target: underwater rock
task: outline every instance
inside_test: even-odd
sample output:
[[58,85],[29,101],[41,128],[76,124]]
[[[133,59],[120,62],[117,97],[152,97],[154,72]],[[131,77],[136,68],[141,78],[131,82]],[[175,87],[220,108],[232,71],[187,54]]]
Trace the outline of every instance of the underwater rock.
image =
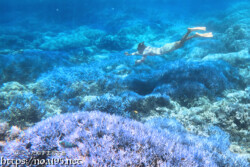
[[250,7],[249,3],[245,3],[243,2],[235,5],[227,11],[226,10],[225,18],[223,18],[223,22],[228,26],[223,35],[222,33],[222,40],[225,44],[227,51],[232,52],[236,52],[247,48],[250,49],[249,45],[250,39],[250,18]]
[[[30,160],[33,158],[41,160],[46,160],[54,158],[81,159],[81,164],[76,166],[111,166],[158,166],[223,166],[239,166],[244,167],[250,165],[242,158],[240,158],[236,155],[229,152],[226,148],[216,148],[219,138],[214,138],[209,142],[197,136],[189,135],[188,137],[179,133],[175,133],[172,128],[168,131],[164,131],[160,129],[156,129],[138,122],[124,118],[99,112],[81,112],[79,113],[60,115],[43,121],[28,129],[16,140],[7,143],[0,156],[6,159],[25,159]],[[30,153],[40,151],[56,151],[65,153],[59,155],[45,153],[44,156],[34,155]],[[59,144],[63,142],[68,143],[75,147],[65,147]]]
[[21,130],[21,129],[16,126],[12,126],[8,132],[9,134],[8,135],[8,139],[9,141],[12,140],[16,139],[22,131]]
[[83,26],[76,29],[72,30],[68,32],[63,32],[56,35],[54,37],[50,36],[45,36],[43,40],[44,42],[40,44],[39,48],[46,50],[64,50],[77,49],[85,47],[88,47],[95,44],[98,39],[105,35],[105,34],[103,31],[95,29],[91,29],[87,27]]
[[0,152],[1,154],[2,150],[6,144],[6,142],[2,141],[0,141]]
[[245,84],[246,82],[246,85],[250,86],[250,65],[246,66],[248,67],[244,67],[240,69],[239,68],[239,72],[242,77],[242,79],[244,82]]
[[219,13],[215,13],[214,16],[208,17],[205,14],[205,18],[199,18],[200,20],[200,24],[201,22],[206,25],[207,25],[207,28],[213,30],[214,36],[214,41],[216,41],[217,45],[212,46],[214,47],[209,48],[209,53],[207,54],[215,54],[226,53],[239,52],[245,49],[250,49],[249,45],[250,41],[250,18],[250,6],[248,2],[244,1],[240,1],[238,2],[233,4],[224,11]]
[[9,33],[5,34],[1,34],[0,37],[0,49],[7,49],[5,48],[12,49],[19,49],[26,48],[28,46],[30,41],[27,40],[22,38],[20,35],[21,34],[12,34]]
[[16,139],[19,135],[21,132],[21,131],[17,126],[13,126],[10,128],[8,123],[7,122],[4,122],[0,123],[0,153],[6,144],[6,141],[10,141]]
[[[185,58],[189,60],[192,59],[190,60],[195,60],[199,59],[198,60],[203,57],[207,55],[211,50],[202,48],[202,47],[197,46],[197,41],[194,45],[193,43],[193,47],[189,49],[188,54],[184,53],[185,54],[186,54]],[[183,52],[182,54],[178,53],[180,54],[178,55],[183,55]],[[181,56],[180,57],[181,59]]]
[[151,45],[152,44],[156,43],[156,42],[162,34],[157,32],[157,29],[152,28],[151,26],[147,26],[140,24],[142,23],[135,24],[134,22],[133,26],[125,27],[121,28],[116,34],[111,34],[104,36],[98,40],[97,44],[98,48],[107,50],[112,51],[112,50],[121,51],[127,49],[133,48],[136,49],[138,43],[142,42],[143,41],[152,41]]
[[[233,52],[242,50],[246,48],[250,49],[249,48],[249,46],[250,36],[246,35],[249,34],[248,29],[250,29],[250,26],[245,26],[245,24],[236,24],[226,30],[225,38],[224,39],[225,45],[229,51]],[[248,24],[250,23],[250,19],[249,18]]]
[[126,37],[122,37],[113,35],[106,35],[108,36],[103,36],[98,42],[98,48],[108,50],[123,50],[131,47],[132,46],[132,42],[127,39]]
[[204,61],[210,61],[223,60],[231,64],[232,65],[237,66],[241,66],[245,64],[245,63],[250,61],[250,54],[248,50],[249,49],[245,49],[238,52],[235,52],[223,54],[210,54],[206,56],[203,58],[201,59]]
[[1,123],[0,124],[0,141],[3,141],[5,138],[7,134],[6,135],[7,130],[8,132],[9,126],[7,122],[3,122]]

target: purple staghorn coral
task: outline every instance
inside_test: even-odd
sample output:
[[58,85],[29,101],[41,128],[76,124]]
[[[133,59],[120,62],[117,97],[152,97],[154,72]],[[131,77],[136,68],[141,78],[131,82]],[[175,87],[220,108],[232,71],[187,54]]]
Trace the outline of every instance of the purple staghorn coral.
[[[189,167],[200,166],[248,166],[247,162],[226,151],[222,152],[218,152],[216,148],[214,149],[211,148],[205,149],[201,140],[197,137],[191,138],[192,136],[184,142],[179,139],[187,136],[175,132],[167,133],[163,130],[157,129],[147,125],[125,118],[100,112],[81,112],[77,113],[60,115],[43,121],[25,131],[17,140],[9,142],[4,148],[3,152],[0,156],[6,159],[26,159],[30,160],[34,159],[50,159],[54,158],[71,159],[81,159],[81,166],[185,166]],[[54,151],[65,152],[67,155],[31,155],[32,151]],[[21,154],[13,154],[16,152]],[[59,164],[54,166],[61,166]]]

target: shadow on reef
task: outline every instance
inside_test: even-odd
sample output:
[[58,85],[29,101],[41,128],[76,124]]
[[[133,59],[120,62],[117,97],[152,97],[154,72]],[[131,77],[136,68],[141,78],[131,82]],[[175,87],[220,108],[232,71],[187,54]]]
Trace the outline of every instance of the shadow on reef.
[[141,95],[147,95],[151,93],[158,93],[162,94],[167,95],[180,102],[184,105],[189,102],[196,98],[203,96],[206,96],[210,98],[215,98],[221,96],[223,91],[227,89],[244,89],[245,85],[242,80],[236,68],[231,67],[228,63],[222,61],[214,62],[216,61],[198,62],[175,61],[173,62],[169,62],[162,66],[161,69],[151,74],[138,74],[142,76],[140,76],[133,78],[128,77],[129,89]]

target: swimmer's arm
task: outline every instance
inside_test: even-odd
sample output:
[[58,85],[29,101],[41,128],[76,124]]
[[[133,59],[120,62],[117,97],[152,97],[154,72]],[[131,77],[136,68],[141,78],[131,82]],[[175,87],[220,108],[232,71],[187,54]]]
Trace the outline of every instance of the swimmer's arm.
[[136,52],[134,52],[130,54],[127,52],[123,53],[127,56],[136,55],[140,55],[138,51]]
[[142,63],[146,60],[147,56],[145,55],[143,55],[142,59],[138,60],[135,61],[136,66],[138,64],[140,64]]

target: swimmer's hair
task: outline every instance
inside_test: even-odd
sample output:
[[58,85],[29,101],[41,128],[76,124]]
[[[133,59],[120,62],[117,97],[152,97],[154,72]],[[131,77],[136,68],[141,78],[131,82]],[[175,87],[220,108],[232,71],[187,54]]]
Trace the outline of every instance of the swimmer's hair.
[[145,43],[144,45],[144,40],[143,42],[139,43],[137,49],[139,53],[143,53],[143,52],[146,47]]

